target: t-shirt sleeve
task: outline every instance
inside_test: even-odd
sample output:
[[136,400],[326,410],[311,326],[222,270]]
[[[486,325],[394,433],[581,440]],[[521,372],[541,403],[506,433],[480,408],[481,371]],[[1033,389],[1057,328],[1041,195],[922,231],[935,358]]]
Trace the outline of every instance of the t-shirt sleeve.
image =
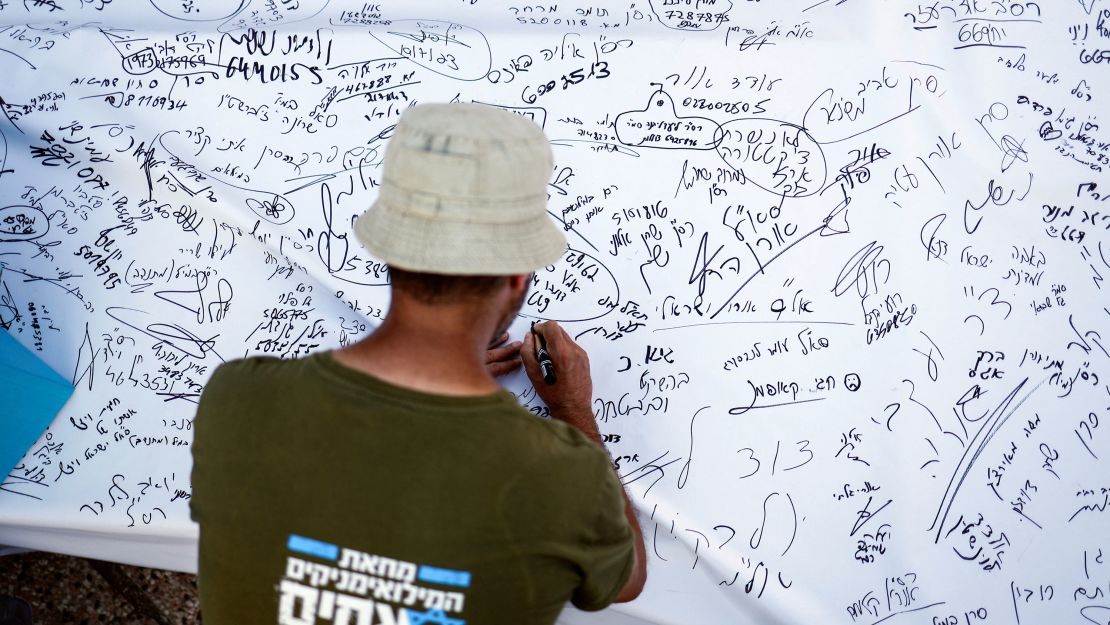
[[580,609],[590,611],[601,610],[612,603],[631,575],[634,559],[634,533],[625,515],[623,489],[611,465],[606,453],[598,448],[590,450],[590,461],[583,464],[589,471],[581,483],[595,485],[597,496],[585,500],[594,502],[592,509],[587,508],[587,526],[584,531],[580,564],[583,576],[580,586],[572,593],[571,604]]

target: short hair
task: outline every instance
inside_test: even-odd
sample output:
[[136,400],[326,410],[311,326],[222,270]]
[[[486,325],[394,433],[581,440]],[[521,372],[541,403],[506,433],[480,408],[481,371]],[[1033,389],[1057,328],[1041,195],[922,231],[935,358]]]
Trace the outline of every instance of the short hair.
[[390,282],[394,288],[424,304],[438,305],[456,302],[460,300],[479,300],[491,295],[508,281],[508,276],[474,275],[450,275],[410,271],[389,265]]

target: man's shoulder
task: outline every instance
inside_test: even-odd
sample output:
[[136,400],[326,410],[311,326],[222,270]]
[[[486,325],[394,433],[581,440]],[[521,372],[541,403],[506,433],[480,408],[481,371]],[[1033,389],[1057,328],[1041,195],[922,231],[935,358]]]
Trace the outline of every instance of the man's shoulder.
[[215,376],[218,372],[222,375],[232,375],[246,373],[260,369],[287,366],[297,361],[266,355],[251,355],[225,361],[218,364],[213,370],[212,375]]
[[203,386],[198,402],[198,412],[205,412],[209,409],[221,409],[252,410],[258,408],[269,399],[275,399],[280,390],[289,388],[287,372],[292,372],[297,365],[297,361],[262,355],[253,355],[221,362],[211,371]]
[[274,381],[273,376],[283,371],[290,371],[302,365],[302,359],[286,359],[265,355],[252,355],[225,361],[218,364],[211,372],[205,385],[206,392],[210,387],[215,388],[228,384],[233,384],[241,390],[246,383],[257,382],[274,388]]

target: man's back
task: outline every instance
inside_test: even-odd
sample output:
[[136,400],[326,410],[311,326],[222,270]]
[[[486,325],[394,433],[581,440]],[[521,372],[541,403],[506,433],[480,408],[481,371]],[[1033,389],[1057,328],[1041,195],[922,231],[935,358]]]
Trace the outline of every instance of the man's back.
[[394,386],[339,363],[326,351],[293,362],[257,356],[223,365],[213,373],[199,406],[195,430],[192,511],[201,528],[200,575],[202,609],[207,623],[516,623],[552,623],[568,599],[586,609],[603,607],[613,599],[631,573],[634,535],[624,516],[621,489],[602,449],[566,423],[533,418],[505,391],[475,398],[432,395]]

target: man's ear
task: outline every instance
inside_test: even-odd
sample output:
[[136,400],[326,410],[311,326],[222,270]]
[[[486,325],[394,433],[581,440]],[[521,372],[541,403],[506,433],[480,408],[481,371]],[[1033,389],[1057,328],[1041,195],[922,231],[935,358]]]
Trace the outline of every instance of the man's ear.
[[526,288],[532,279],[533,274],[517,274],[508,276],[510,289],[514,291],[519,291]]

